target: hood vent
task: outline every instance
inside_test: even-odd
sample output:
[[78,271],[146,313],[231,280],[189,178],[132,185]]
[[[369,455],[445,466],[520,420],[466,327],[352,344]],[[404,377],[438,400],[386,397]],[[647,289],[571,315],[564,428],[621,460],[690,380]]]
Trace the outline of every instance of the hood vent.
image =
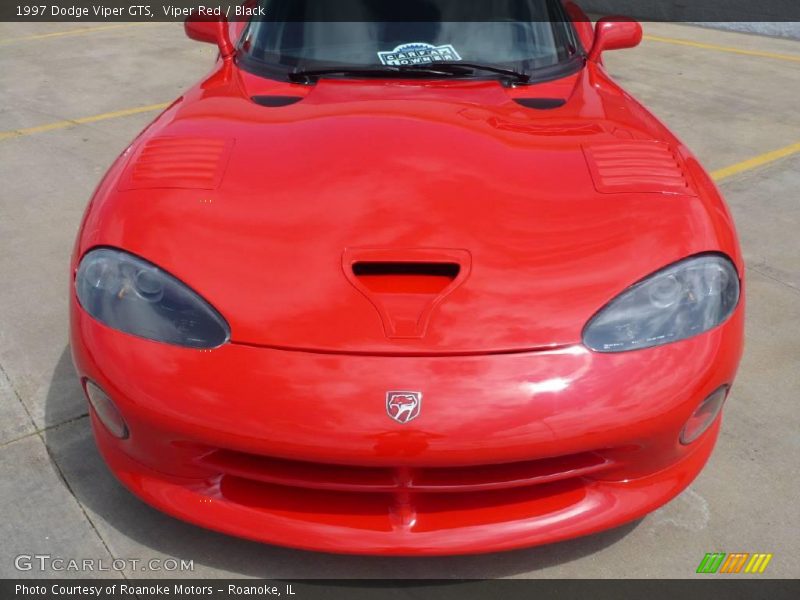
[[692,194],[681,160],[668,144],[658,141],[626,141],[582,146],[595,187],[599,193],[649,192],[660,193]]
[[424,337],[434,309],[467,277],[472,259],[468,251],[456,249],[346,249],[343,258],[343,267],[347,278],[376,308],[382,319],[386,336],[391,339]]
[[252,101],[261,106],[268,107],[283,107],[291,105],[301,101],[304,97],[294,96],[264,95],[251,96]]
[[525,107],[540,110],[546,110],[558,108],[566,104],[566,100],[559,98],[514,98],[514,101],[518,104]]
[[220,185],[233,143],[233,139],[188,137],[159,137],[149,140],[128,167],[122,179],[121,190],[161,188],[214,190]]

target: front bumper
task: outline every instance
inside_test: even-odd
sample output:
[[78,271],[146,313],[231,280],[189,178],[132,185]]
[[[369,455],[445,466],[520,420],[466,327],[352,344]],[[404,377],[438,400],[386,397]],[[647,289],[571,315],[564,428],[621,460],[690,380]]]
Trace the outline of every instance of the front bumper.
[[[578,346],[547,351],[458,357],[357,356],[270,349],[231,344],[209,351],[181,349],[116,333],[87,316],[72,299],[72,352],[80,377],[94,381],[111,396],[129,425],[130,438],[118,441],[91,415],[99,448],[113,472],[135,494],[165,512],[209,528],[260,541],[332,552],[391,554],[449,554],[494,551],[551,542],[603,530],[640,517],[671,499],[692,481],[711,454],[720,420],[694,443],[685,447],[677,441],[682,427],[699,403],[719,386],[733,381],[742,350],[743,307],[724,325],[696,338],[657,348],[621,354],[596,354]],[[385,395],[388,390],[419,390],[424,394],[420,417],[400,425],[386,415]]]

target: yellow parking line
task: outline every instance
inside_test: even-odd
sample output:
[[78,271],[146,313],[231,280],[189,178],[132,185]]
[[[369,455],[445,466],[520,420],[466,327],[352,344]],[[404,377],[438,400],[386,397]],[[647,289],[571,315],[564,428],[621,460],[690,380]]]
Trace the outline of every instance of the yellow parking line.
[[785,54],[723,46],[674,38],[649,35],[643,35],[645,40],[692,47],[744,55],[775,59],[796,62],[800,62],[800,55]]
[[78,125],[92,123],[106,120],[162,110],[170,105],[167,103],[163,103],[115,111],[87,117],[61,121],[32,127],[3,132],[0,132],[0,141],[7,139],[35,134],[72,127]]
[[0,39],[0,46],[20,42],[40,40],[59,37],[83,35],[98,32],[145,25],[153,25],[153,23],[138,22],[134,23],[126,23],[92,27],[87,27],[43,34],[38,34],[19,37],[14,38]]
[[720,181],[743,172],[748,171],[800,152],[800,142],[775,150],[760,155],[715,171],[711,173],[711,177],[716,181]]

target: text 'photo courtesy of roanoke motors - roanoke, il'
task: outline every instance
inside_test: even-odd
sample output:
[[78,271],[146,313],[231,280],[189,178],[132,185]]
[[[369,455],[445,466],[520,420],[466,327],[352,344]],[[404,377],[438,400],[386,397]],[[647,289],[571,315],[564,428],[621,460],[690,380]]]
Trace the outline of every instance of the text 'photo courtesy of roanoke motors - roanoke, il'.
[[467,0],[180,0],[167,4],[52,0],[44,5],[3,3],[0,16],[0,320],[0,598],[384,598],[595,597],[794,598],[800,596],[799,413],[796,406],[800,364],[800,5],[793,1]]

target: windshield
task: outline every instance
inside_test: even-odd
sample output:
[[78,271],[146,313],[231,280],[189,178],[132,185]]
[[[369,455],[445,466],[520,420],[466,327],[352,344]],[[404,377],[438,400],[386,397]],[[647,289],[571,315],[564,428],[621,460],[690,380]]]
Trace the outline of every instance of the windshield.
[[[240,60],[244,66],[286,73],[291,71],[340,68],[389,70],[395,67],[421,67],[433,63],[475,64],[506,68],[536,76],[538,72],[552,72],[560,66],[574,65],[582,52],[571,24],[564,15],[560,0],[498,0],[504,14],[493,20],[469,20],[468,0],[406,0],[402,3],[385,0],[350,0],[347,13],[336,12],[336,3],[324,0],[260,0],[266,16],[250,22],[240,43]],[[348,19],[358,16],[364,20],[339,20],[344,13]],[[487,76],[486,72],[470,71],[473,76]],[[487,11],[483,10],[477,18],[486,18]]]

